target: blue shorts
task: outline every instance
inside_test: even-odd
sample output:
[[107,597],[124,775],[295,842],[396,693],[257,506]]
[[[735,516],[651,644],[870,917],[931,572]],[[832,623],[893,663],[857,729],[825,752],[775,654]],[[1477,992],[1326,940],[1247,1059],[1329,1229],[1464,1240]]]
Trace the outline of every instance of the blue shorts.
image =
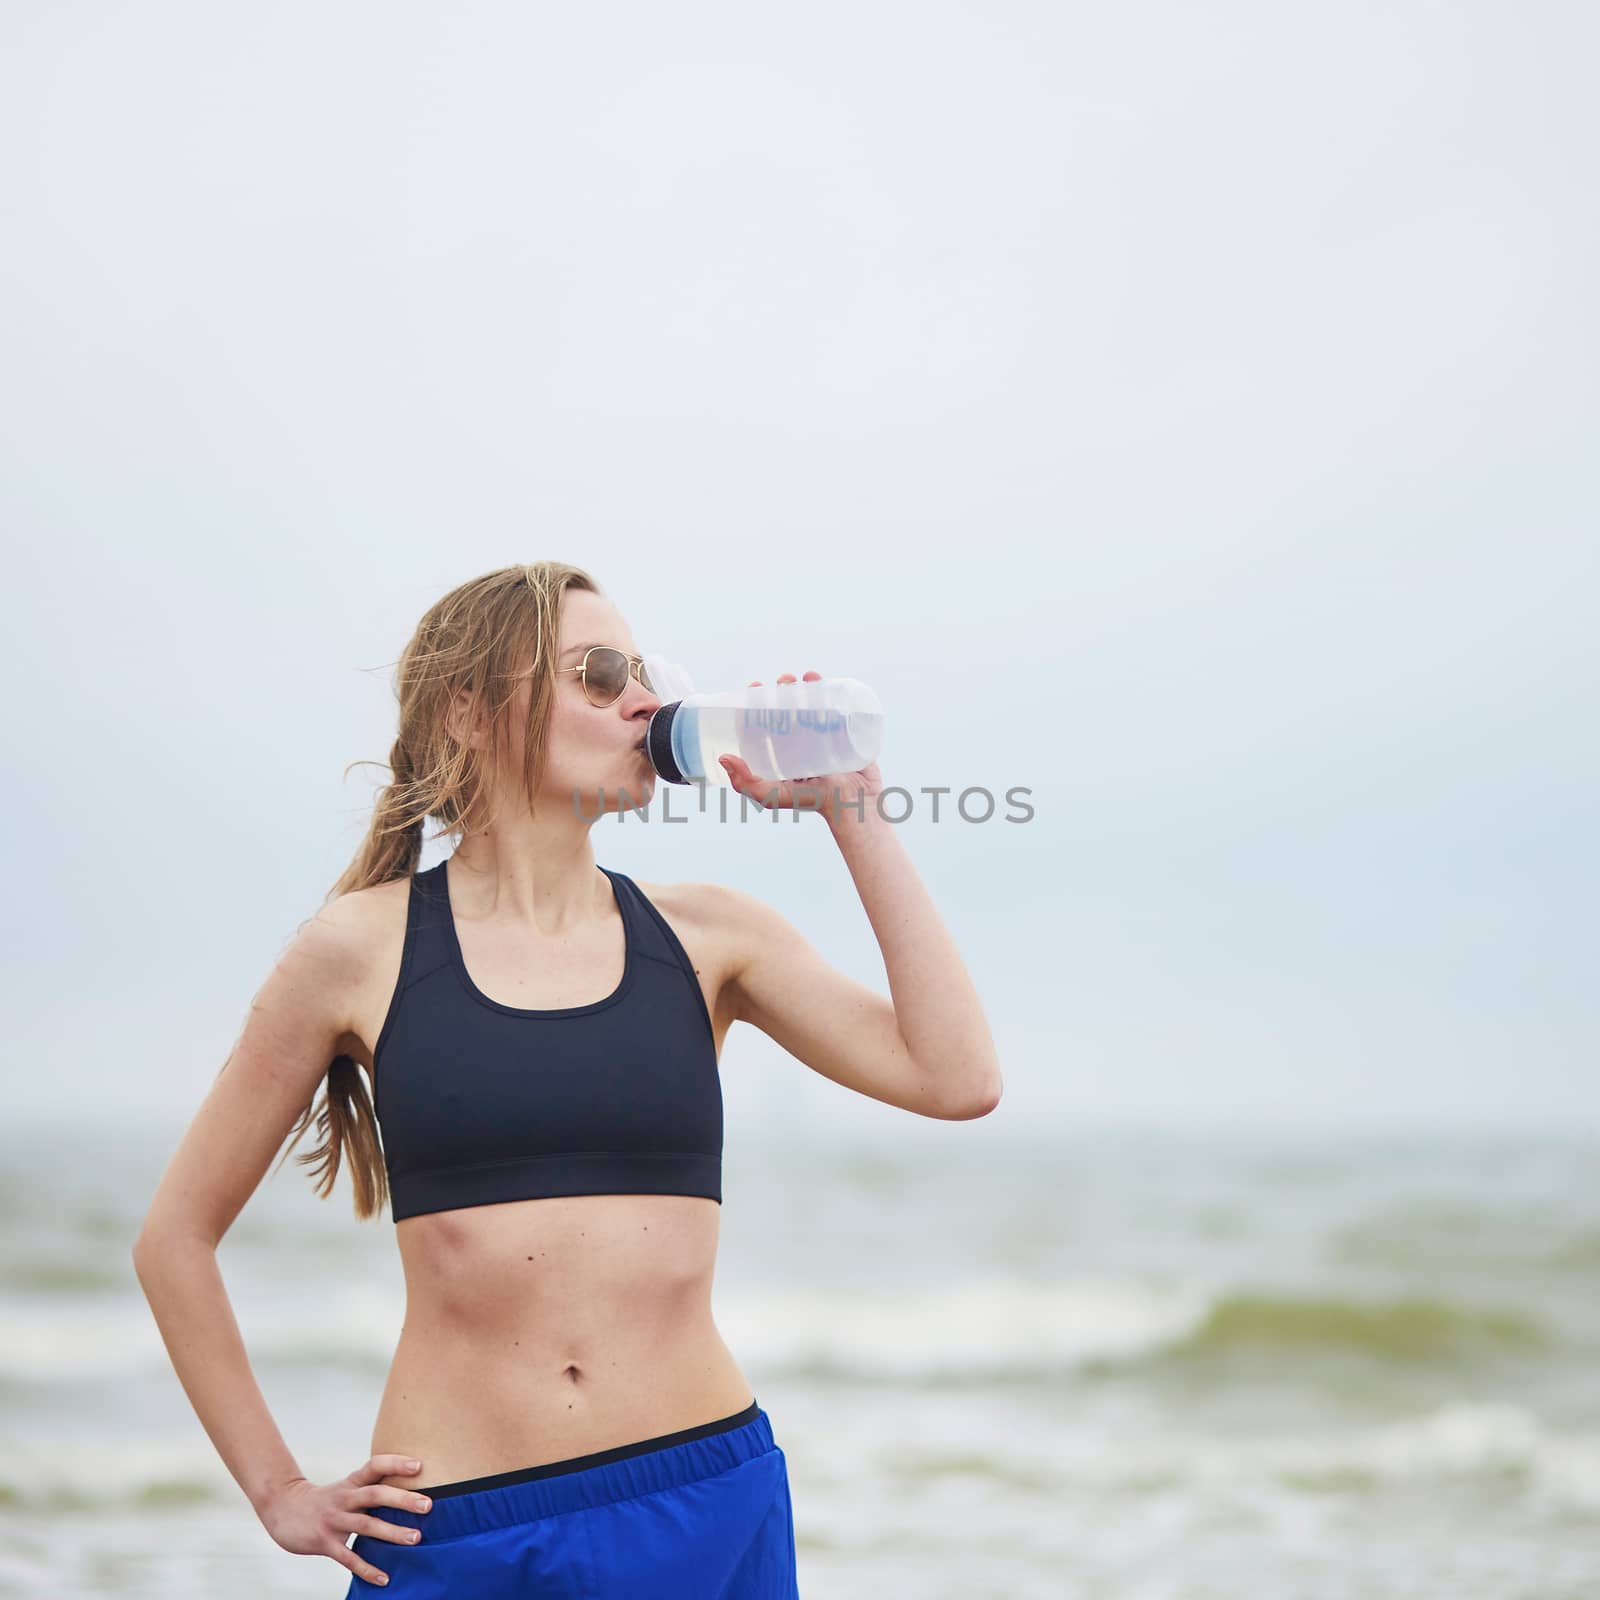
[[774,1443],[770,1420],[755,1400],[743,1412],[696,1427],[569,1460],[421,1489],[434,1502],[427,1513],[376,1504],[367,1514],[423,1533],[419,1544],[408,1546],[357,1533],[350,1548],[390,1577],[386,1586],[353,1575],[345,1597],[384,1595],[406,1600],[700,1600],[798,1600],[793,1517],[784,1451]]

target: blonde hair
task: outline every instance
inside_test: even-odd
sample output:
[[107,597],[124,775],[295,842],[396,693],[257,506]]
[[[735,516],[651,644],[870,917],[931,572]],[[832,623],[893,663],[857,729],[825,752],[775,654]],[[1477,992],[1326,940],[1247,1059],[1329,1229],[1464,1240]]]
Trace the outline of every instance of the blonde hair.
[[[433,816],[443,825],[433,838],[479,832],[495,822],[488,772],[497,770],[509,752],[511,707],[522,680],[532,679],[521,784],[531,810],[543,761],[558,657],[560,604],[568,588],[603,593],[595,579],[579,567],[555,560],[500,568],[460,585],[442,597],[423,615],[397,663],[398,728],[388,764],[393,780],[379,792],[365,839],[325,900],[415,874],[422,853],[424,820]],[[365,1221],[388,1203],[388,1184],[375,1111],[357,1062],[342,1053],[331,1061],[320,1092],[289,1133],[284,1158],[314,1119],[323,1142],[295,1159],[312,1167],[319,1197],[330,1195],[342,1160],[349,1155],[356,1216]],[[464,689],[488,734],[488,759],[452,735],[446,716]]]

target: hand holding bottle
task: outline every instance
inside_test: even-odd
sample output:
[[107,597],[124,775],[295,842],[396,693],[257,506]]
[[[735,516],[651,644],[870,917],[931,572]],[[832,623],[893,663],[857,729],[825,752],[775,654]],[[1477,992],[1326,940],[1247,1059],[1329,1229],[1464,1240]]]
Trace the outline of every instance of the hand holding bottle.
[[[740,757],[727,753],[718,759],[735,791],[754,800],[764,809],[794,809],[819,811],[833,827],[841,817],[850,818],[872,806],[883,785],[876,760],[858,770],[823,774],[802,778],[776,780],[757,777]],[[822,675],[812,668],[804,674],[804,682],[820,681]],[[783,673],[775,680],[779,684],[796,682],[795,674]],[[759,687],[761,680],[752,680],[748,687]]]
[[676,784],[727,783],[764,805],[819,809],[818,803],[804,800],[802,786],[837,777],[843,800],[879,793],[882,784],[875,764],[882,744],[884,717],[878,697],[869,686],[851,677],[825,678],[813,669],[801,680],[786,672],[769,688],[756,679],[739,690],[695,693],[685,673],[664,661],[647,658],[652,685],[659,665],[662,702],[650,719],[644,742],[645,753],[658,777]]

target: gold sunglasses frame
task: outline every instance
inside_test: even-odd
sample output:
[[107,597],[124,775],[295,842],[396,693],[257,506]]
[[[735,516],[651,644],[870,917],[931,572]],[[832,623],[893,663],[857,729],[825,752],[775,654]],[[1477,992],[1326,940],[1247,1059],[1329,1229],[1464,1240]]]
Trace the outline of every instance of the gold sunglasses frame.
[[621,688],[611,699],[601,702],[595,700],[588,681],[586,669],[590,655],[602,649],[623,656],[628,664],[628,675],[636,678],[647,692],[655,692],[643,677],[644,656],[640,655],[629,655],[612,646],[592,645],[585,651],[583,659],[577,666],[556,669],[556,675],[580,673],[584,691],[589,703],[599,708],[605,708],[617,703],[626,691],[627,683],[626,676]]

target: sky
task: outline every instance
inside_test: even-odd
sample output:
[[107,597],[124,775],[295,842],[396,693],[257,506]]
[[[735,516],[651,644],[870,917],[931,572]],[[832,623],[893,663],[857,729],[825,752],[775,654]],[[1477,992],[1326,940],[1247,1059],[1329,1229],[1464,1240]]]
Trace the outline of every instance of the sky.
[[[913,798],[901,835],[975,979],[1000,1051],[1006,1097],[967,1137],[1094,1125],[1600,1128],[1595,953],[1597,474],[1595,13],[1577,4],[1131,4],[513,7],[62,5],[15,15],[0,70],[0,417],[14,820],[3,843],[10,1111],[181,1121],[205,1095],[271,965],[356,852],[382,771],[394,732],[393,666],[423,611],[456,583],[511,562],[560,558],[593,571],[647,649],[686,664],[705,690],[814,669],[871,683],[886,708],[883,776]],[[838,968],[887,992],[883,963],[847,869],[818,818],[715,819],[669,827],[634,816],[595,825],[596,860],[643,879],[727,881],[777,905]],[[912,1118],[828,1082],[741,1024],[722,1062],[729,1125],[893,1138]],[[928,788],[1028,789],[1026,822],[932,819]]]

